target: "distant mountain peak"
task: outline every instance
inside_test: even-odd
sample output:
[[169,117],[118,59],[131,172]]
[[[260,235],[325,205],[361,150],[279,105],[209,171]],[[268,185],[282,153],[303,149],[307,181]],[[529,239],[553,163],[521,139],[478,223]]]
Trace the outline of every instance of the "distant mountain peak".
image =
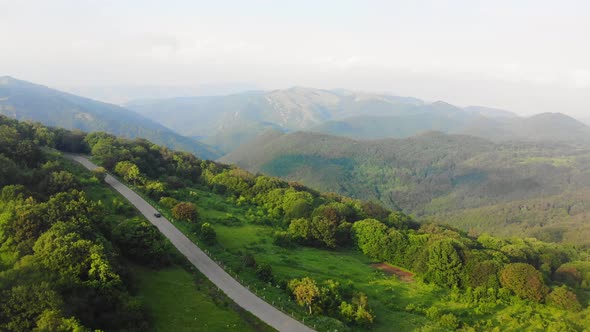
[[470,106],[464,107],[464,110],[475,113],[488,118],[518,118],[518,115],[512,112],[505,110],[501,109],[482,106],[478,106],[474,105],[475,106]]
[[0,76],[0,83],[1,85],[5,85],[12,84],[16,82],[23,82],[13,77],[9,76]]

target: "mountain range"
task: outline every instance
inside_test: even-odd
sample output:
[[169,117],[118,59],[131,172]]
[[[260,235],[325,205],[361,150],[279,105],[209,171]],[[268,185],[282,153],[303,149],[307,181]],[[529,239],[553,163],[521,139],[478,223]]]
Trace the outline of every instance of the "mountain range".
[[521,117],[509,111],[479,106],[458,107],[441,101],[430,103],[413,98],[339,90],[326,90],[296,87],[291,89],[268,91],[260,91],[224,96],[176,98],[136,101],[125,106],[186,136],[199,136],[203,141],[216,147],[227,153],[254,138],[266,129],[290,132],[301,130],[359,139],[403,138],[434,130],[454,134],[463,134],[485,138],[496,142],[515,141],[531,141],[590,142],[590,127],[562,113],[548,113],[527,117]]
[[16,119],[40,122],[46,125],[85,131],[103,131],[129,138],[141,137],[172,148],[194,153],[203,158],[214,159],[220,155],[217,151],[194,139],[182,136],[167,128],[137,113],[119,106],[81,97],[10,77],[0,77],[0,113]]

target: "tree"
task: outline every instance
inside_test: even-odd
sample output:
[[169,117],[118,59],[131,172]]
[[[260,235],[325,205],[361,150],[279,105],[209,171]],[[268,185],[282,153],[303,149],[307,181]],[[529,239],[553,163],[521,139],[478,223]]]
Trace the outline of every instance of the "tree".
[[513,263],[505,265],[500,274],[500,281],[502,286],[514,292],[517,296],[537,302],[542,302],[548,292],[548,288],[544,283],[540,272],[535,269],[532,265],[525,263]]
[[361,207],[362,205],[362,209],[365,214],[367,218],[377,219],[378,220],[383,221],[387,220],[388,216],[390,215],[390,211],[384,208],[384,207],[377,203],[370,201],[363,201]]
[[296,241],[302,243],[308,243],[312,239],[311,224],[311,220],[304,218],[298,218],[300,219],[295,219],[290,222],[288,229],[288,234]]
[[374,219],[364,219],[366,220],[359,221],[353,224],[352,229],[353,238],[363,253],[372,258],[382,260],[384,259],[383,250],[385,246],[387,234],[387,226],[379,221]]
[[18,285],[11,288],[0,293],[2,300],[0,303],[0,330],[7,331],[29,331],[33,330],[35,322],[44,311],[50,309],[58,309],[62,304],[58,294],[53,290],[47,282],[43,282],[36,284]]
[[192,203],[188,202],[181,202],[176,204],[172,210],[172,214],[175,219],[182,220],[192,222],[196,222],[198,217],[198,213],[196,205]]
[[352,299],[352,304],[345,301],[342,301],[339,307],[339,311],[340,315],[345,321],[350,323],[353,322],[357,325],[366,327],[374,322],[374,317],[368,305],[368,297],[363,293],[357,293]]
[[79,184],[77,180],[74,175],[69,172],[65,171],[59,171],[57,172],[52,172],[49,177],[48,185],[47,190],[50,193],[66,192],[72,189],[79,189]]
[[57,310],[45,310],[39,317],[36,323],[36,328],[33,330],[36,332],[79,332],[88,331],[80,324],[76,318],[72,317],[66,318]]
[[170,245],[157,228],[148,222],[135,219],[128,219],[118,223],[113,231],[113,237],[115,242],[125,256],[143,264],[155,267],[165,266],[169,264],[171,260],[170,253]]
[[300,279],[294,279],[289,282],[288,286],[295,298],[297,302],[300,306],[307,306],[309,311],[310,316],[312,313],[312,306],[317,300],[320,294],[319,289],[314,279],[307,277]]
[[59,275],[61,280],[66,283],[76,283],[83,284],[98,288],[114,286],[120,285],[121,281],[119,276],[113,270],[113,268],[108,260],[107,252],[103,245],[95,243],[82,237],[79,233],[72,231],[73,226],[63,222],[59,222],[54,225],[37,240],[34,246],[35,255],[43,266],[51,271],[55,271]]
[[155,199],[157,199],[164,193],[166,189],[164,183],[157,181],[148,180],[145,185],[144,189],[147,194],[151,197]]
[[450,287],[458,286],[461,280],[461,276],[463,264],[462,260],[455,247],[453,240],[447,239],[433,243],[428,250],[428,270],[426,274],[426,279],[439,285]]
[[551,293],[547,295],[546,303],[557,307],[565,310],[574,311],[578,311],[582,309],[581,305],[577,298],[576,294],[569,290],[564,286],[555,288]]
[[329,220],[324,217],[317,216],[313,218],[311,224],[311,233],[314,239],[318,240],[320,243],[329,248],[336,248],[336,232],[338,225],[336,221]]
[[19,175],[19,169],[15,162],[1,154],[0,155],[0,165],[2,165],[0,168],[0,187],[10,184],[17,183]]
[[137,184],[137,182],[140,178],[140,171],[138,167],[133,163],[129,161],[121,161],[116,164],[115,169],[115,173],[123,177],[124,181],[132,182],[133,184]]

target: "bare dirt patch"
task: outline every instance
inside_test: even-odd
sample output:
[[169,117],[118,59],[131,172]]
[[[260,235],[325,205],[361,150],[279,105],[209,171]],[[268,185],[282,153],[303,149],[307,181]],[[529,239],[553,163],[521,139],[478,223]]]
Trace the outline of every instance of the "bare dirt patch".
[[410,272],[406,271],[394,266],[384,263],[377,263],[375,264],[371,264],[372,267],[384,272],[385,274],[389,275],[393,275],[397,276],[400,281],[405,282],[414,282],[413,278],[414,274]]

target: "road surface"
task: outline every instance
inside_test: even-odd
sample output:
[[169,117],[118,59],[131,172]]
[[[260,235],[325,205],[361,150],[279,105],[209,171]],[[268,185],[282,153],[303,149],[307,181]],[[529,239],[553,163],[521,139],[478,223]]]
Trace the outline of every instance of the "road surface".
[[[105,181],[132,203],[151,223],[157,227],[188,260],[212,282],[237,304],[277,330],[289,332],[309,331],[313,330],[267,303],[248,290],[227,273],[163,216],[159,218],[155,218],[156,209],[137,194],[112,176],[107,175]],[[66,155],[91,170],[98,167],[85,157],[78,155]]]

